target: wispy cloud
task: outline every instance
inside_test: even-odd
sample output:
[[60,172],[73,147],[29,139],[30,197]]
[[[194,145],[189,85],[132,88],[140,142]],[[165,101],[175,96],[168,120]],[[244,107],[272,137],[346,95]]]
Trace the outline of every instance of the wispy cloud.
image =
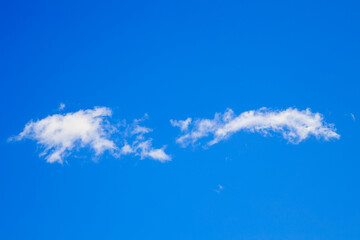
[[152,145],[152,139],[148,139],[150,140],[142,141],[137,141],[139,140],[134,141],[131,145],[127,143],[121,148],[121,154],[126,155],[130,154],[134,154],[141,157],[141,159],[147,158],[151,158],[158,161],[163,162],[170,161],[171,157],[167,154],[164,152],[165,147],[158,149],[153,148]]
[[149,128],[140,125],[142,121],[146,120],[147,114],[143,119],[135,119],[132,124],[126,125],[126,129],[125,134],[126,138],[125,143],[119,152],[124,155],[133,154],[141,157],[141,159],[147,158],[151,158],[158,161],[163,162],[170,161],[171,157],[167,154],[166,155],[165,151],[166,145],[158,149],[152,147],[152,139],[145,136],[145,134],[152,132],[153,130]]
[[189,126],[190,125],[192,120],[191,118],[187,118],[186,120],[170,120],[170,124],[171,122],[172,126],[179,127],[181,131],[187,131]]
[[[95,155],[101,155],[107,150],[115,157],[131,154],[139,156],[143,159],[146,158],[151,158],[162,162],[171,160],[170,156],[164,152],[165,147],[158,149],[152,147],[152,139],[147,138],[143,135],[152,131],[151,129],[139,125],[139,120],[135,120],[132,125],[124,125],[125,129],[123,131],[109,122],[112,112],[109,108],[103,107],[95,107],[94,109],[82,110],[72,113],[52,115],[40,120],[27,123],[23,131],[18,135],[9,139],[13,141],[19,141],[25,139],[30,139],[36,141],[44,150],[40,155],[45,157],[48,163],[52,163],[57,162],[62,163],[66,157],[75,151],[81,148],[91,148],[95,153]],[[116,144],[114,139],[118,139],[119,135],[123,144]],[[130,145],[126,142],[134,136],[135,138]]]
[[227,109],[224,114],[216,113],[214,119],[198,119],[190,123],[183,127],[185,121],[170,120],[171,124],[176,127],[179,127],[182,133],[175,141],[184,147],[195,144],[201,139],[206,138],[210,138],[206,145],[210,146],[228,138],[235,133],[243,130],[251,132],[258,132],[264,135],[269,135],[272,133],[279,133],[291,143],[299,143],[311,136],[314,136],[318,139],[328,140],[333,138],[337,140],[340,136],[336,131],[333,124],[328,124],[323,120],[323,116],[319,113],[312,113],[310,109],[300,111],[297,109],[289,108],[282,111],[263,108],[257,110],[243,112],[237,117],[231,109]]
[[65,104],[64,103],[60,103],[58,110],[60,111],[65,109]]
[[354,122],[356,120],[355,117],[356,116],[352,113],[350,113],[350,115]]
[[217,187],[217,189],[213,190],[219,194],[223,191],[224,187],[222,185],[218,184]]

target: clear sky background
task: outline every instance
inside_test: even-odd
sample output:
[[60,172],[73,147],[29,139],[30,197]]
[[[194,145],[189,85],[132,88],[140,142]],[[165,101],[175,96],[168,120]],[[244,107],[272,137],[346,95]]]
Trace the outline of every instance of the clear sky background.
[[[58,3],[46,1],[3,1],[0,5],[0,113],[0,239],[184,239],[305,240],[318,239],[331,240],[360,239],[360,156],[359,152],[360,88],[360,4],[356,1],[102,1],[62,1]],[[113,110],[112,119],[134,119],[149,115],[146,125],[153,129],[153,144],[159,147],[167,145],[166,152],[172,155],[172,161],[164,163],[134,156],[121,156],[118,160],[106,152],[94,162],[92,152],[86,149],[69,156],[64,164],[49,164],[39,154],[42,150],[32,140],[10,143],[6,139],[21,132],[28,121],[40,119],[59,112],[59,103],[65,103],[64,113],[106,105]],[[189,117],[210,118],[229,107],[237,113],[262,107],[281,109],[294,107],[322,113],[326,121],[334,124],[341,139],[328,141],[310,138],[299,144],[291,144],[279,136],[265,137],[260,134],[242,132],[207,149],[200,147],[182,148],[174,142],[180,131],[170,125],[169,119],[185,119]]]

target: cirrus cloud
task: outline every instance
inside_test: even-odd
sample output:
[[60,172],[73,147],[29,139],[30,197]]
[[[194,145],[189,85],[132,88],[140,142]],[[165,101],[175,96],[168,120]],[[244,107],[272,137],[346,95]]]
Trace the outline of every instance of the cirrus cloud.
[[329,124],[324,121],[323,116],[319,113],[313,113],[308,109],[301,111],[295,108],[289,108],[283,111],[277,110],[271,110],[266,108],[262,108],[258,110],[247,111],[235,116],[233,110],[227,109],[224,114],[216,113],[214,119],[197,119],[191,123],[191,117],[184,121],[172,120],[170,121],[173,126],[179,127],[182,133],[176,140],[181,146],[185,147],[191,144],[195,144],[201,139],[211,137],[211,140],[205,144],[209,146],[213,145],[223,140],[240,131],[258,132],[264,135],[268,135],[272,133],[278,133],[291,143],[297,144],[311,136],[321,139],[327,140],[334,139],[338,139],[340,136],[336,131],[333,124]]

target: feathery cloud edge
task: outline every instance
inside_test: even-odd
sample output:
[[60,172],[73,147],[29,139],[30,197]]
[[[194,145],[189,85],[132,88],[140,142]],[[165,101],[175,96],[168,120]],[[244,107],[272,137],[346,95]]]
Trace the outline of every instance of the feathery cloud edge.
[[243,130],[251,132],[258,132],[264,135],[269,135],[272,133],[279,133],[291,143],[296,144],[301,142],[311,136],[315,136],[318,140],[321,138],[325,140],[335,139],[339,139],[340,135],[336,131],[333,124],[329,124],[324,121],[322,114],[318,113],[312,113],[310,109],[300,111],[295,108],[289,108],[283,111],[277,110],[271,110],[266,108],[262,108],[258,110],[247,111],[235,116],[233,110],[227,109],[224,114],[216,113],[214,119],[198,119],[194,121],[190,118],[183,120],[170,120],[172,126],[180,128],[182,134],[176,139],[177,143],[184,147],[195,144],[201,139],[211,136],[213,138],[205,144],[210,146],[228,138],[232,135]]

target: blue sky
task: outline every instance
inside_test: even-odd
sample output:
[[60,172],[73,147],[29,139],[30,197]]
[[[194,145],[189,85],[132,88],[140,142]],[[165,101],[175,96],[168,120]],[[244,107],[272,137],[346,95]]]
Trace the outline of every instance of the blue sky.
[[[359,4],[355,1],[184,1],[118,2],[64,1],[60,3],[11,1],[0,4],[0,80],[1,131],[0,136],[0,239],[242,239],[247,240],[360,239],[359,145],[360,93],[360,53]],[[105,136],[117,146],[124,146],[124,134],[137,126],[133,120],[145,118],[140,124],[152,131],[143,135],[129,135],[126,141],[139,152],[125,155],[107,150],[97,155],[92,147],[78,145],[64,157],[64,163],[48,163],[45,156],[39,156],[44,148],[35,140],[7,141],[21,132],[31,119],[35,122],[57,114],[64,115],[92,109],[97,106],[109,109],[113,115],[104,117],[104,125],[123,129]],[[224,113],[229,107],[236,116],[250,110],[257,110],[266,106],[268,111],[278,113],[290,108],[322,114],[324,124],[332,124],[340,138],[318,139],[311,135],[297,144],[282,136],[283,131],[257,132],[250,128],[235,133],[211,146],[206,145],[217,134],[210,131],[208,138],[185,147],[175,141],[184,134],[169,122],[190,118],[194,121],[213,119],[215,113]],[[162,149],[172,160],[158,161],[149,156],[152,149]],[[138,144],[151,139],[152,146],[143,156]],[[64,109],[58,110],[61,103],[65,105]]]

